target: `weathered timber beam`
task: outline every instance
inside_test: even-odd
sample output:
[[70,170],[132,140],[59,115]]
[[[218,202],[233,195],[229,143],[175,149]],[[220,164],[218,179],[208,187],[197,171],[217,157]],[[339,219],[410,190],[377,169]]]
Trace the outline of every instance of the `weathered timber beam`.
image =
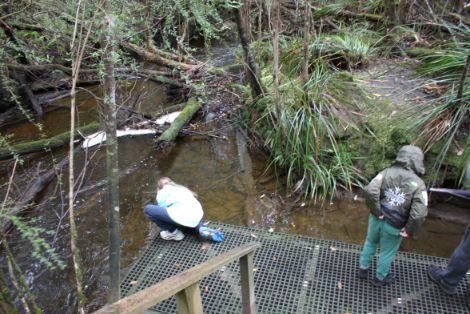
[[[197,284],[200,280],[221,268],[225,265],[240,259],[252,253],[262,245],[258,242],[251,242],[239,246],[223,254],[214,257],[207,261],[175,275],[145,289],[137,292],[112,304],[106,306],[95,312],[95,314],[140,313],[154,305],[159,303],[167,299],[190,286]],[[242,286],[247,287],[249,283],[242,281]],[[254,295],[253,300],[249,300],[254,302]]]

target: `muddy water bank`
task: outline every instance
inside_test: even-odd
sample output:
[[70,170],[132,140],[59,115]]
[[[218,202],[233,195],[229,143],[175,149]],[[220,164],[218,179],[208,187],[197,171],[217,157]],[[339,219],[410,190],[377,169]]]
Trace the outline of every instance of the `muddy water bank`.
[[[232,131],[227,130],[226,139],[211,139],[202,141],[182,140],[167,155],[153,150],[153,137],[122,138],[119,143],[121,227],[122,245],[122,262],[123,273],[142,253],[149,239],[156,234],[156,228],[148,222],[141,209],[147,203],[153,201],[155,184],[159,177],[168,176],[197,192],[205,211],[205,219],[250,226],[282,232],[297,234],[360,244],[365,236],[368,211],[362,201],[346,200],[336,200],[324,210],[309,205],[299,208],[293,208],[292,214],[287,214],[280,204],[274,190],[275,184],[272,180],[261,184],[270,174],[264,172],[266,164],[260,156],[251,156],[255,191],[247,191],[245,174],[240,171],[240,162],[236,140]],[[93,162],[89,167],[90,174],[76,200],[78,234],[84,272],[85,291],[89,302],[88,310],[94,310],[106,302],[108,256],[107,245],[107,223],[106,188],[103,183],[105,171],[104,148],[99,148]],[[29,245],[15,234],[12,238],[12,248],[42,308],[48,313],[68,313],[75,303],[73,271],[70,266],[63,271],[50,271],[31,258]],[[418,237],[418,241],[404,240],[402,250],[432,255],[447,257],[460,239],[464,226],[452,224],[433,219],[428,219]],[[45,192],[46,204],[29,216],[36,218],[41,226],[57,233],[47,238],[57,249],[64,260],[70,265],[70,256],[67,217],[63,197],[50,198],[54,195],[55,185]],[[82,167],[82,162],[78,161],[77,168]]]
[[[156,226],[148,222],[142,211],[144,205],[154,200],[154,191],[158,178],[168,176],[197,192],[205,211],[205,219],[275,231],[361,244],[366,233],[368,212],[363,202],[352,198],[336,199],[324,209],[311,205],[293,207],[273,178],[274,174],[266,170],[267,162],[261,154],[249,151],[243,144],[243,137],[237,136],[236,131],[228,122],[209,124],[207,129],[216,130],[217,137],[201,136],[179,140],[173,148],[167,151],[157,151],[153,148],[154,140],[151,136],[119,138],[120,198],[122,251],[121,262],[123,274],[142,253],[148,242],[157,232]],[[45,313],[72,313],[76,303],[74,274],[71,265],[67,210],[67,172],[64,171],[61,182],[53,182],[42,194],[40,205],[34,208],[27,217],[37,219],[36,224],[47,230],[52,230],[54,234],[44,236],[57,250],[61,257],[67,264],[67,268],[61,271],[50,271],[31,256],[31,246],[16,231],[10,237],[12,249],[38,302]],[[86,167],[86,173],[75,201],[77,222],[88,311],[93,311],[106,303],[108,262],[107,206],[105,172],[105,147],[95,147],[86,152],[82,150],[77,151],[75,168],[77,174]],[[402,246],[402,250],[444,257],[448,257],[463,235],[464,226],[428,218],[416,241],[406,240]],[[144,83],[131,89],[140,100],[136,105],[143,111],[152,111],[158,106],[167,106],[165,94],[157,84]],[[97,118],[95,95],[99,95],[99,89],[92,89],[79,97],[79,118],[82,123]],[[18,177],[21,183],[27,184],[41,161],[42,167],[50,167],[51,153],[27,158]],[[68,128],[67,111],[55,111],[46,116],[42,122],[46,133],[52,135]],[[17,141],[32,140],[36,133],[29,123],[25,123],[10,129]],[[11,164],[3,162],[2,179],[6,182]],[[65,148],[54,152],[54,157],[60,161],[66,154]],[[1,265],[7,265],[1,256]],[[85,163],[86,158],[91,158],[90,162]]]

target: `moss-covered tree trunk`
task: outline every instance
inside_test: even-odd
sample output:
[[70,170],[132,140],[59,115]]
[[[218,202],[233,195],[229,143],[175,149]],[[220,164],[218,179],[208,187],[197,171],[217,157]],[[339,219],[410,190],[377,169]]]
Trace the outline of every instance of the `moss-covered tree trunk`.
[[173,141],[176,137],[181,129],[191,120],[193,116],[201,107],[202,103],[195,98],[190,98],[187,103],[185,107],[168,129],[159,136],[156,142],[157,147],[167,142]]
[[[56,148],[61,147],[67,144],[70,140],[70,132],[68,131],[58,135],[48,138],[30,142],[26,143],[17,144],[4,149],[0,149],[0,160],[4,160],[16,156],[32,153],[45,151]],[[75,130],[73,136],[72,141],[77,138],[81,137],[82,135],[86,135],[95,132],[100,128],[99,123],[95,122],[82,127]]]
[[19,313],[14,304],[13,299],[10,293],[9,287],[4,278],[3,271],[0,267],[0,312],[14,314]]
[[106,24],[107,28],[105,37],[106,47],[103,55],[105,68],[104,87],[105,91],[104,106],[104,121],[106,133],[106,162],[108,189],[108,221],[109,243],[109,259],[110,283],[108,297],[108,302],[112,303],[120,300],[120,292],[119,288],[120,280],[120,228],[119,187],[118,149],[117,134],[117,127],[116,84],[114,74],[114,29],[115,21],[111,14],[112,10],[111,4],[108,0],[107,7]]
[[304,23],[303,46],[303,62],[302,77],[302,81],[304,88],[305,92],[306,90],[306,85],[309,79],[309,43],[310,28],[311,16],[311,9],[310,5],[306,0],[304,6]]
[[250,48],[250,40],[247,34],[247,31],[244,26],[245,25],[242,14],[240,8],[234,10],[234,14],[236,19],[238,32],[241,44],[244,52],[247,68],[246,75],[251,88],[252,93],[252,97],[255,99],[263,95],[263,89],[259,79],[259,75],[258,68],[256,64],[255,60]]
[[273,73],[274,85],[273,83],[276,106],[276,113],[278,121],[281,119],[281,97],[279,89],[280,84],[279,71],[279,60],[280,56],[279,39],[279,34],[281,29],[280,6],[280,0],[274,0],[273,7],[273,26],[274,34],[272,43],[273,47]]

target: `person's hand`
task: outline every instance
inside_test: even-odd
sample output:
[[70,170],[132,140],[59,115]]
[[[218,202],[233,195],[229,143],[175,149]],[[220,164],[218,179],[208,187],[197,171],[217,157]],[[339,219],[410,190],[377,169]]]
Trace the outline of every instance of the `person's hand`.
[[400,234],[403,238],[407,238],[408,236],[408,234],[405,228],[403,228],[400,230]]
[[384,216],[383,214],[378,217],[380,220],[383,220]]

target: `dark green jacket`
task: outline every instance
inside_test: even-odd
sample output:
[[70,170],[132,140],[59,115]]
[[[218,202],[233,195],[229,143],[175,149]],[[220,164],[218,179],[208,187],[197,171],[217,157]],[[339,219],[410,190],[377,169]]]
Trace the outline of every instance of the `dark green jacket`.
[[[404,219],[403,225],[406,230],[409,234],[414,234],[424,221],[427,214],[427,204],[428,200],[425,183],[417,176],[424,174],[423,155],[422,151],[416,146],[408,145],[401,148],[397,156],[394,164],[390,167],[383,170],[364,188],[366,203],[372,214],[378,217],[391,211],[396,213]],[[400,229],[402,226],[395,226]]]

